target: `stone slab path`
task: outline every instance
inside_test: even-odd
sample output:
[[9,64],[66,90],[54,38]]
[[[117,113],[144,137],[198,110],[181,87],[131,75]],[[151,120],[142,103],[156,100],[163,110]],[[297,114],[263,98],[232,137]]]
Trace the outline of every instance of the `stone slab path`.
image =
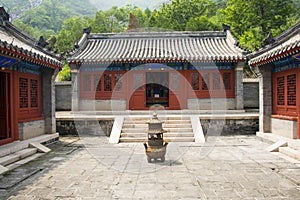
[[106,136],[97,136],[81,135],[81,138],[71,137],[61,137],[59,142],[48,146],[54,150],[34,161],[14,170],[7,174],[0,176],[0,199],[20,199],[24,200],[45,199],[182,199],[300,199],[300,163],[292,163],[265,150],[270,145],[259,140],[254,136],[224,136],[208,137],[206,144],[184,143],[170,143],[167,148],[166,161],[162,163],[148,163],[146,157],[143,144],[136,143],[122,144],[109,144]]

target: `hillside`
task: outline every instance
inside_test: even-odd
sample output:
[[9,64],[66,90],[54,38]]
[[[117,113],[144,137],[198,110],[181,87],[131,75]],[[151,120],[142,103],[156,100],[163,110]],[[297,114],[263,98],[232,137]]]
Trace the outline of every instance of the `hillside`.
[[98,9],[103,10],[107,10],[111,8],[112,6],[123,7],[129,4],[132,5],[140,7],[143,10],[147,8],[151,9],[151,10],[159,8],[163,2],[169,2],[169,0],[153,0],[149,1],[135,0],[109,0],[111,1],[103,0],[90,0],[90,3],[96,6]]
[[62,12],[64,16],[63,18],[66,19],[70,17],[77,16],[88,16],[93,17],[97,10],[98,10],[95,5],[85,1],[79,0],[0,0],[0,5],[4,6],[7,10],[11,17],[12,22],[13,21],[19,18],[27,17],[31,12],[36,13],[41,12],[35,10],[41,10],[45,9],[44,16],[51,12]]

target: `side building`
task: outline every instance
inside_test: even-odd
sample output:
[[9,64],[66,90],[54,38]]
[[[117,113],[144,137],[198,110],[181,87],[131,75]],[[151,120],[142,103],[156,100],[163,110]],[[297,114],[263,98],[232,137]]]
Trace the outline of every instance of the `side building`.
[[55,114],[55,105],[54,82],[55,77],[63,65],[59,56],[45,49],[46,43],[42,38],[38,41],[22,32],[9,22],[9,16],[3,7],[0,7],[0,97],[0,145],[10,143],[17,140],[24,140],[45,134],[56,133]]
[[265,41],[266,45],[265,47],[247,56],[250,58],[249,65],[253,67],[253,68],[259,76],[260,92],[260,126],[259,131],[262,133],[271,133],[289,138],[296,139],[296,138],[300,139],[300,128],[299,124],[300,116],[300,41],[300,20],[296,25],[279,35],[278,37],[274,38],[270,35]]

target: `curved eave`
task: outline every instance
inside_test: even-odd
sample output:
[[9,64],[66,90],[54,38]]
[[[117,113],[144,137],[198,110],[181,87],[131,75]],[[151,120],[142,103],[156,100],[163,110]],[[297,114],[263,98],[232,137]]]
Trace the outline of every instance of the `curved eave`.
[[223,59],[208,59],[210,58],[204,59],[200,59],[202,60],[196,59],[152,59],[143,59],[133,60],[129,59],[113,60],[68,60],[69,65],[70,64],[74,64],[78,65],[83,64],[94,64],[113,63],[165,63],[184,62],[192,62],[190,63],[197,62],[242,62],[246,61],[246,58],[244,57],[235,57],[237,58]]
[[33,52],[11,45],[1,45],[4,43],[1,43],[0,46],[0,53],[6,55],[18,58],[19,59],[23,59],[30,62],[44,66],[50,67],[51,68],[60,69],[63,67],[63,63],[55,59],[52,59]]
[[294,44],[290,46],[279,49],[271,53],[264,55],[261,56],[257,58],[250,60],[249,63],[251,66],[256,67],[264,65],[275,61],[279,60],[288,56],[291,56],[299,53],[300,51],[300,41],[296,43],[298,44]]

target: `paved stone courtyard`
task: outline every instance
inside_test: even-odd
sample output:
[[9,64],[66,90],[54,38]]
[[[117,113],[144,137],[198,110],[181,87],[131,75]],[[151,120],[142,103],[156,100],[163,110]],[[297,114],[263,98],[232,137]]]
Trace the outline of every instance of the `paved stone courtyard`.
[[16,169],[0,178],[0,199],[7,199],[107,199],[275,199],[300,199],[300,165],[288,161],[266,151],[265,149],[269,144],[262,142],[255,136],[227,136],[209,137],[207,142],[203,145],[191,143],[170,143],[167,148],[166,161],[162,163],[148,163],[144,151],[143,144],[120,144],[114,145],[108,144],[108,138],[103,136],[82,136],[80,139],[76,137],[61,137],[59,142],[50,145],[53,151],[24,166]]

